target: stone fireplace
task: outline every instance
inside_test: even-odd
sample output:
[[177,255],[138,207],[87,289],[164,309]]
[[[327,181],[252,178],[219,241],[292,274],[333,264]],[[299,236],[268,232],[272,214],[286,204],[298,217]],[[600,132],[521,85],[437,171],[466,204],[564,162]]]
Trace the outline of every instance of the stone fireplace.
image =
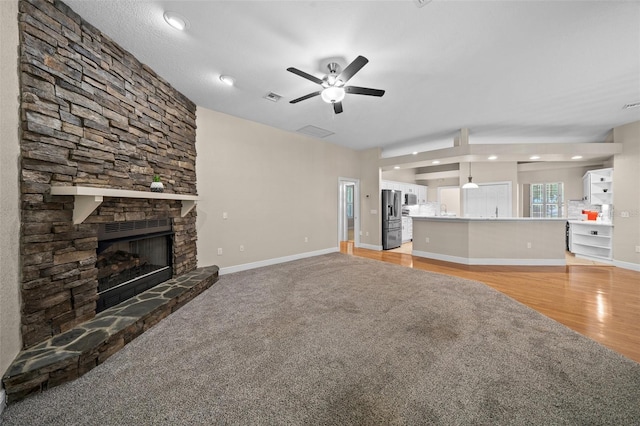
[[98,291],[97,313],[116,305],[144,291],[172,278],[172,247],[173,233],[171,221],[167,219],[155,220],[116,222],[100,224],[98,231],[97,266]]
[[100,250],[100,231],[107,224],[164,220],[171,224],[173,234],[170,261],[172,275],[181,275],[196,268],[195,209],[183,216],[181,201],[172,199],[132,198],[125,196],[102,197],[96,208],[82,220],[75,218],[80,203],[76,197],[52,190],[61,187],[83,187],[148,193],[154,175],[160,175],[167,193],[196,195],[195,158],[195,105],[147,67],[58,0],[24,0],[19,2],[21,111],[22,273],[22,336],[25,349],[95,317],[100,299],[98,258]]
[[[60,383],[62,378],[82,374],[163,316],[168,314],[214,282],[197,272],[195,212],[196,185],[195,162],[195,105],[154,72],[58,0],[21,0],[19,4],[21,120],[21,279],[23,352],[10,370],[19,376],[3,378],[8,394],[16,397]],[[39,357],[47,350],[82,340],[94,318],[130,324],[123,328],[100,329],[104,336],[92,347],[81,345],[65,355],[70,361],[61,368],[74,374],[57,372],[50,366],[43,370],[29,356]],[[114,305],[155,285],[157,302],[144,303],[135,297],[120,304],[133,307],[127,311],[127,322],[114,318]],[[160,176],[165,188],[165,198],[147,196],[154,175]],[[140,232],[125,233],[130,226],[145,227],[153,240],[144,248]],[[108,194],[73,195],[61,189],[97,188]],[[123,276],[125,270],[147,277],[157,275],[157,282]],[[157,286],[158,282],[169,283],[181,277],[191,285],[177,283]],[[60,355],[56,349],[50,359],[54,364]],[[166,298],[167,294],[179,295],[179,301]],[[28,389],[20,380],[37,385]],[[190,198],[191,208],[185,208],[185,200]]]

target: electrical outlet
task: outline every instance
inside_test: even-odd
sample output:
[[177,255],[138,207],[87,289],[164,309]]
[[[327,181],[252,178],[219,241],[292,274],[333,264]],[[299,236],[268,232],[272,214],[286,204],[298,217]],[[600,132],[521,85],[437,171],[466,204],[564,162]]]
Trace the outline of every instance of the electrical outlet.
[[244,250],[244,245],[240,245],[239,248],[240,252],[243,252]]
[[228,219],[228,214],[227,212],[223,212],[222,217],[223,215],[223,219],[226,219],[224,220]]
[[635,251],[636,253],[640,253],[640,246],[635,246]]
[[426,243],[430,243],[430,238],[428,237],[425,238]]
[[308,237],[305,236],[304,238],[304,242],[307,243],[308,241]]
[[366,234],[367,238],[369,236],[369,232],[367,230]]
[[218,248],[217,251],[217,253],[220,257],[223,253],[223,249],[222,248]]
[[629,212],[627,211],[621,211],[620,213],[620,217],[625,218],[629,218],[630,216]]
[[531,242],[527,242],[527,248],[530,249],[532,248],[532,244]]

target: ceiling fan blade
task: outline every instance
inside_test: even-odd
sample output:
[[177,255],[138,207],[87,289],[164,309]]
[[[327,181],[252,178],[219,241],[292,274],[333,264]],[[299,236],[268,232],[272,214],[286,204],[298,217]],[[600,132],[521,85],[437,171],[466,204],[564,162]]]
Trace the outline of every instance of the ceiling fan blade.
[[385,90],[374,89],[354,86],[346,86],[348,87],[344,87],[345,93],[364,95],[374,96],[381,97],[385,94]]
[[362,67],[368,63],[368,59],[362,56],[358,56],[355,60],[348,65],[336,79],[341,80],[344,84],[355,75]]
[[291,104],[294,104],[307,99],[317,96],[321,94],[321,91],[317,91],[298,98],[290,101]]
[[288,69],[286,70],[295,74],[311,81],[317,84],[322,85],[323,83],[324,82],[320,79],[305,72],[300,70],[293,67],[286,68]]
[[333,103],[333,105],[335,114],[339,114],[343,112],[342,102],[337,102]]

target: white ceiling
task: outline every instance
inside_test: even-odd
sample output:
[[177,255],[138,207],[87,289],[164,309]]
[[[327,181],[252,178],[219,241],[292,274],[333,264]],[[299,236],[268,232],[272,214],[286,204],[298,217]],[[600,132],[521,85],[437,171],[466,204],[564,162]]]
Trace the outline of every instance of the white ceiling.
[[[470,144],[603,142],[613,127],[640,119],[640,108],[623,109],[623,105],[640,101],[640,1],[433,1],[419,9],[413,0],[379,1],[105,1],[65,0],[71,8],[150,67],[198,105],[293,132],[309,124],[335,133],[324,140],[358,150],[381,146],[385,157],[449,146],[461,128],[468,128]],[[317,85],[285,70],[291,66],[322,78],[321,63],[329,57],[342,57],[347,64],[361,54],[370,61],[348,84],[387,90],[383,98],[349,95],[343,100],[344,114],[334,115],[332,107],[317,97],[292,105],[288,101],[319,89]],[[189,28],[182,33],[168,26],[163,19],[163,11],[174,11],[189,19]],[[225,86],[217,78],[223,73],[236,78],[236,87]],[[284,96],[277,104],[263,98],[269,91]]]

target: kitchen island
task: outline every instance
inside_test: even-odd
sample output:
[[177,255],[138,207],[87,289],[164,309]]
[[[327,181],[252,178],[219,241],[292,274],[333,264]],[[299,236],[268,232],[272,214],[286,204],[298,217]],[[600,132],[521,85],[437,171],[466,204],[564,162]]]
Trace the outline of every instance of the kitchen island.
[[566,241],[566,219],[508,218],[464,218],[440,216],[413,216],[413,255],[433,259],[470,265],[536,265],[559,266],[566,265],[565,255]]

